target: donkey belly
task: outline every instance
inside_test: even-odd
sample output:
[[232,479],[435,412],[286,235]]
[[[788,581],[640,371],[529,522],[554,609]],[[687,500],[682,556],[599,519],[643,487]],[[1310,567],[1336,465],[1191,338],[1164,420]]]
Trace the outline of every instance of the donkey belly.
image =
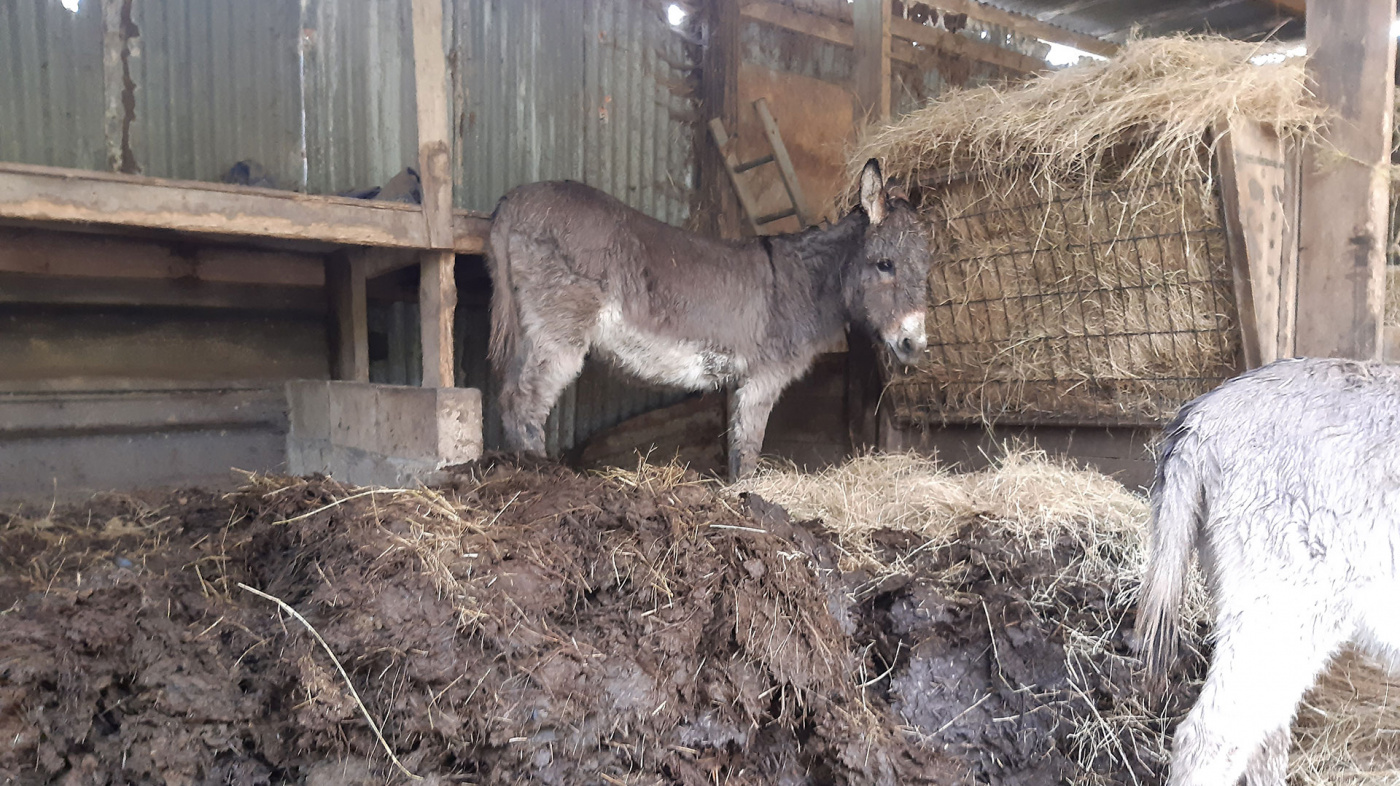
[[745,364],[730,353],[718,351],[701,342],[665,336],[625,322],[618,307],[605,307],[601,312],[594,347],[622,368],[651,383],[697,390],[716,388],[743,374]]

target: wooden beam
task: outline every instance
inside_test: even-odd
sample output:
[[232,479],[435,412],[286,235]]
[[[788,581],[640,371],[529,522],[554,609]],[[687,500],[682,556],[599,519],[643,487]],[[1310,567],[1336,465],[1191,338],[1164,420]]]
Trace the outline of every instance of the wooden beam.
[[1271,7],[1280,13],[1297,17],[1302,18],[1306,16],[1307,8],[1306,0],[1254,0],[1255,4]]
[[1105,57],[1112,57],[1120,49],[1117,44],[1092,36],[1079,33],[1024,15],[971,0],[939,0],[935,5],[942,11],[966,15],[972,19],[1006,28],[1021,35],[1068,46]]
[[188,288],[204,284],[244,284],[308,288],[317,293],[324,287],[323,261],[320,255],[163,242],[71,232],[62,232],[23,228],[0,228],[0,273],[8,273],[52,277],[62,282],[79,278],[173,280]]
[[455,253],[450,251],[426,251],[422,253],[420,288],[420,311],[422,358],[422,387],[453,387],[455,382],[453,351],[453,329],[457,295],[455,280]]
[[1309,4],[1306,23],[1307,67],[1315,96],[1329,110],[1330,118],[1323,130],[1323,141],[1305,151],[1302,186],[1296,352],[1301,355],[1370,359],[1379,357],[1382,344],[1388,192],[1396,41],[1391,29],[1395,14],[1395,0],[1335,0]]
[[[943,54],[959,56],[1022,73],[1036,73],[1049,70],[1046,63],[1030,56],[943,30],[901,19],[891,19],[891,60],[918,65],[925,65],[926,54],[915,47],[914,43],[934,49]],[[742,13],[744,18],[817,38],[841,46],[854,47],[854,25],[808,12],[800,11],[784,4],[761,0],[745,5]]]
[[73,222],[226,235],[317,241],[335,244],[420,248],[428,247],[422,211],[415,205],[302,194],[294,192],[0,162],[0,219],[61,223]]
[[1299,257],[1303,146],[1297,139],[1290,139],[1286,141],[1285,155],[1286,167],[1284,185],[1285,228],[1279,285],[1278,340],[1279,357],[1286,358],[1296,356]]
[[841,46],[854,47],[854,27],[849,23],[813,13],[798,10],[781,2],[761,1],[746,3],[742,10],[743,18],[764,23],[776,27],[817,38]]
[[435,249],[453,249],[453,181],[451,167],[451,143],[446,60],[444,48],[441,0],[412,0],[412,26],[419,153],[419,172],[423,197],[422,209],[427,223],[428,246]]
[[[1017,73],[1032,74],[1050,70],[1045,61],[1005,48],[976,41],[965,36],[903,19],[893,19],[891,27],[895,37],[935,49],[944,54],[956,56],[997,66]],[[907,55],[911,61],[917,62],[916,55]]]
[[78,434],[115,434],[188,429],[244,428],[257,425],[286,428],[286,396],[280,386],[270,386],[264,381],[257,388],[241,389],[228,385],[213,389],[175,389],[171,390],[44,392],[11,394],[0,406],[0,438],[15,439],[33,435]]
[[891,114],[891,76],[890,63],[891,41],[891,0],[855,0],[852,8],[854,31],[855,66],[853,84],[855,100],[855,116],[857,125],[887,124]]
[[326,314],[327,306],[323,288],[205,281],[188,281],[165,278],[99,277],[60,277],[0,271],[0,303],[10,304],[94,305],[109,306],[148,306],[269,312],[292,312],[309,315]]
[[325,272],[330,313],[330,327],[332,354],[332,377],[338,380],[369,382],[368,324],[365,269],[368,256],[366,251],[331,254],[325,260]]
[[491,223],[489,216],[471,211],[459,211],[453,212],[453,249],[460,254],[483,254],[486,250]]
[[[741,60],[740,25],[741,19],[740,0],[709,0],[701,5],[705,35],[701,60],[699,93],[701,117],[708,127],[717,121],[723,128],[737,128],[739,108],[738,91]],[[742,219],[736,197],[731,189],[723,154],[704,133],[695,135],[695,153],[698,164],[699,186],[697,213],[702,223],[700,228],[708,234],[723,237],[738,237],[741,233]]]

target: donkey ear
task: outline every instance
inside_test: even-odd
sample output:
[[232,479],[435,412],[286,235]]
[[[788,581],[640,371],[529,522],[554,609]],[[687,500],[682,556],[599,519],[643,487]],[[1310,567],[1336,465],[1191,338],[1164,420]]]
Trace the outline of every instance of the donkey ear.
[[862,172],[860,182],[860,202],[870,221],[871,225],[880,225],[887,215],[887,196],[880,167],[878,161],[872,157],[866,164]]
[[886,180],[885,190],[889,199],[901,199],[909,203],[910,199],[907,189],[893,177]]

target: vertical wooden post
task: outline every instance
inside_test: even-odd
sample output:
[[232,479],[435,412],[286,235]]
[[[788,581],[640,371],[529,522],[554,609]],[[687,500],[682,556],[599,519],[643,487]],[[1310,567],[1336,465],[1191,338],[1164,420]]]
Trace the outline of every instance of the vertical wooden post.
[[325,275],[331,314],[330,326],[332,354],[332,375],[335,380],[369,382],[369,370],[365,260],[362,251],[333,253],[325,259]]
[[446,59],[443,43],[442,0],[412,0],[412,11],[416,104],[419,150],[419,168],[423,197],[423,204],[430,246],[436,249],[452,248],[452,184],[449,110]]
[[423,211],[431,250],[420,255],[420,310],[423,366],[422,383],[424,387],[449,387],[454,385],[453,334],[456,295],[452,219],[453,206],[449,110],[446,59],[443,42],[442,0],[412,0],[412,19],[420,175],[423,197]]
[[856,121],[858,126],[885,123],[890,119],[891,74],[890,63],[891,39],[891,0],[854,0],[853,8],[855,63],[854,84]]
[[[700,109],[706,129],[717,119],[723,128],[737,128],[739,104],[740,33],[741,13],[739,0],[708,0],[703,4],[705,37],[701,58]],[[704,131],[694,135],[700,180],[698,214],[701,231],[714,236],[737,237],[740,233],[740,218],[735,196],[731,188],[722,154]]]
[[457,302],[457,292],[455,280],[455,253],[449,250],[423,252],[419,293],[422,340],[422,386],[427,387],[452,387],[455,383],[453,348],[453,317]]
[[1395,0],[1332,0],[1308,3],[1306,42],[1310,57],[1308,67],[1315,95],[1332,113],[1321,142],[1304,152],[1301,192],[1296,353],[1305,356],[1332,356],[1365,359],[1380,357],[1383,314],[1389,161],[1396,40],[1391,30],[1395,14]]

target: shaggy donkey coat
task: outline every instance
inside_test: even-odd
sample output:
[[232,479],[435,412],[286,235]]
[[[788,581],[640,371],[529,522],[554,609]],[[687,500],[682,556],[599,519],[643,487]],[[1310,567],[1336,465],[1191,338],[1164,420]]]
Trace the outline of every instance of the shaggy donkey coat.
[[732,386],[728,466],[732,477],[747,475],[756,467],[769,414],[783,388],[808,370],[817,354],[835,344],[850,323],[870,330],[904,363],[923,353],[928,266],[927,228],[907,201],[890,197],[874,159],[862,173],[860,206],[833,225],[792,234],[731,241],[706,238],[657,221],[588,186],[573,182],[542,182],[515,188],[498,203],[490,233],[489,258],[493,283],[491,357],[500,381],[500,400],[507,443],[515,451],[544,454],[544,423],[559,394],[579,373],[590,350],[648,382],[691,390]]
[[1150,676],[1158,686],[1172,660],[1178,641],[1177,615],[1193,550],[1198,554],[1215,606],[1215,648],[1206,683],[1195,706],[1177,730],[1168,784],[1172,786],[1234,786],[1243,775],[1250,786],[1284,786],[1291,726],[1299,701],[1342,646],[1353,644],[1392,666],[1400,663],[1400,367],[1346,360],[1296,359],[1279,361],[1243,375],[1186,405],[1167,430],[1154,486],[1149,558],[1136,627]]

